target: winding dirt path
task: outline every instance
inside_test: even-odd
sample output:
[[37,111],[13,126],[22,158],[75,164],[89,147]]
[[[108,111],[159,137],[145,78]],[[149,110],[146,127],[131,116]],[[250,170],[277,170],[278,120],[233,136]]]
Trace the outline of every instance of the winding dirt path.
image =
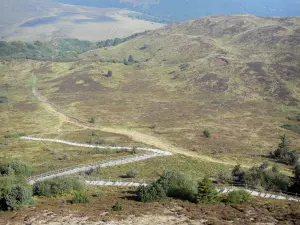
[[[97,126],[80,120],[76,118],[71,117],[62,112],[63,111],[49,101],[43,96],[33,88],[32,91],[33,95],[37,97],[43,105],[50,113],[54,113],[58,115],[60,120],[71,123],[77,126],[85,129],[98,130],[111,133],[120,134],[128,137],[137,142],[143,143],[161,149],[165,149],[174,153],[182,154],[188,156],[209,162],[216,163],[233,166],[237,164],[236,162],[231,162],[218,160],[208,156],[202,155],[197,154],[196,152],[192,152],[179,147],[175,146],[166,140],[161,139],[153,136],[129,129],[123,129],[119,128],[107,127]],[[248,167],[247,165],[243,167]]]

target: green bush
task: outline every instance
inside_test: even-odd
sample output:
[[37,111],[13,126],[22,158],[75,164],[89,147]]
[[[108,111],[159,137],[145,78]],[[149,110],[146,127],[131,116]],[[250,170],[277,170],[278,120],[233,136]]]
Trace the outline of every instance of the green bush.
[[149,202],[162,199],[166,197],[167,197],[167,195],[164,189],[161,184],[155,182],[147,186],[140,186],[137,191],[137,200],[143,202]]
[[211,134],[209,130],[205,129],[203,132],[204,136],[208,138],[211,137]]
[[260,167],[252,167],[250,170],[245,173],[244,181],[246,185],[255,188],[262,187],[266,190],[271,191],[287,191],[290,185],[290,181],[289,177],[275,170],[271,169],[272,170],[263,169]]
[[115,205],[112,206],[112,210],[115,211],[121,211],[123,209],[122,205],[118,202],[116,202]]
[[27,184],[26,180],[23,178],[12,176],[0,176],[0,210],[6,211],[9,210],[17,210],[29,205],[33,203],[32,192],[32,188],[31,186]]
[[194,202],[196,193],[197,193],[196,182],[195,182],[181,173],[169,172],[165,172],[162,176],[158,181],[158,183],[162,184],[162,185],[166,191],[168,197],[178,198],[179,199],[188,200],[192,202]]
[[136,176],[136,172],[132,170],[129,171],[125,174],[121,177],[123,178],[135,178]]
[[150,185],[145,187],[143,186],[138,189],[137,193],[137,197],[139,201],[145,202],[157,200],[162,199],[166,197],[170,197],[177,198],[185,200],[194,201],[197,191],[196,187],[196,183],[190,179],[179,173],[171,172],[164,172],[158,180],[154,182]]
[[34,194],[40,196],[45,196],[47,197],[60,195],[71,192],[72,191],[78,191],[82,190],[83,186],[82,185],[77,179],[68,177],[58,177],[56,178],[55,178],[39,182],[34,185]]
[[[285,124],[281,126],[281,128],[285,128],[284,129],[292,131],[297,133],[300,134],[300,125],[298,124]],[[297,119],[297,121],[300,121],[300,116],[298,116]]]
[[87,195],[82,193],[83,192],[76,192],[75,191],[74,196],[72,200],[72,203],[88,203],[89,201],[88,197]]
[[251,198],[251,196],[247,191],[243,190],[235,190],[237,191],[233,191],[229,193],[226,199],[226,203],[230,203],[237,204],[247,203],[250,202]]
[[287,135],[283,135],[281,136],[280,137],[280,142],[277,149],[274,151],[270,153],[270,155],[271,157],[276,159],[280,162],[290,165],[295,165],[298,161],[299,158],[296,152],[289,149],[291,141]]
[[13,174],[19,176],[27,176],[31,174],[31,170],[30,170],[28,165],[26,163],[19,161],[14,160],[14,161],[9,162],[5,163],[1,163],[0,166],[0,174],[3,175],[11,175]]
[[198,185],[196,199],[195,199],[197,203],[202,203],[206,204],[211,203],[219,203],[221,200],[221,198],[218,192],[215,187],[210,180],[209,180],[206,176],[202,181],[198,182]]
[[244,180],[245,173],[242,168],[240,164],[238,165],[237,165],[233,168],[232,172],[232,176],[234,180],[234,181],[239,182],[243,182]]

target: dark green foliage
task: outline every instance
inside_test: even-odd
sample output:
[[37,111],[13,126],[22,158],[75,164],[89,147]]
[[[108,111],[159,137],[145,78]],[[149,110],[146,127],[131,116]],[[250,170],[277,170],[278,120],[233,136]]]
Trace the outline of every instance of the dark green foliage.
[[26,163],[19,161],[10,161],[12,162],[2,163],[0,165],[0,174],[3,175],[12,175],[23,176],[27,176],[31,174],[31,171]]
[[141,33],[137,33],[132,35],[128,37],[122,38],[109,39],[102,41],[96,43],[96,46],[99,48],[107,47],[111,46],[115,46],[132,39],[143,35],[147,33],[148,32],[143,32]]
[[61,195],[72,191],[79,191],[83,188],[82,185],[77,179],[68,177],[59,177],[55,178],[39,182],[34,185],[34,194],[40,196],[47,196],[45,197]]
[[94,117],[91,117],[89,121],[89,123],[90,123],[94,124],[95,122],[95,121]]
[[298,163],[295,167],[294,169],[295,181],[300,187],[300,163]]
[[43,43],[39,41],[35,41],[34,43],[26,43],[19,41],[14,41],[10,42],[0,41],[0,57],[8,59],[32,59],[36,60],[59,61],[73,61],[77,59],[79,54],[86,52],[93,49],[110,46],[114,46],[139,36],[145,34],[146,32],[138,33],[125,38],[120,39],[120,38],[111,39],[95,43],[90,42],[76,39],[65,39],[47,42]]
[[83,192],[76,192],[75,191],[74,196],[72,200],[72,203],[88,203],[89,201],[88,197],[87,195],[82,193]]
[[291,188],[290,189],[291,192],[298,193],[300,194],[300,163],[297,163],[294,168],[293,174],[294,172],[294,178],[293,180],[294,182]]
[[273,152],[269,153],[271,157],[276,159],[280,162],[290,165],[295,165],[297,162],[299,157],[298,156],[296,152],[291,150],[290,149],[289,147],[291,142],[287,135],[284,135],[280,136],[280,142],[277,149]]
[[272,191],[287,191],[290,185],[290,181],[289,177],[286,176],[273,169],[272,170],[264,169],[261,167],[253,167],[248,171],[246,172],[244,177],[244,181],[247,186],[255,188],[259,187],[263,187],[265,190]]
[[156,200],[159,200],[164,198],[168,196],[167,195],[164,189],[161,184],[155,182],[147,186],[140,186],[137,191],[137,197],[138,201],[144,202],[148,202]]
[[125,66],[126,65],[130,65],[129,64],[128,60],[124,58],[123,62]]
[[202,181],[198,183],[198,185],[196,199],[195,199],[197,203],[202,203],[206,204],[211,203],[217,203],[221,201],[221,198],[218,192],[213,184],[209,179],[210,178],[205,177]]
[[246,203],[250,202],[251,198],[251,196],[247,191],[243,190],[235,190],[237,191],[233,191],[229,193],[225,201],[227,202],[225,203],[239,204]]
[[0,104],[3,103],[7,103],[8,102],[8,98],[4,96],[0,96]]
[[132,147],[132,149],[131,153],[133,154],[137,154],[137,147],[133,146],[135,147]]
[[209,130],[205,129],[203,132],[204,136],[208,138],[212,135],[211,134]]
[[189,64],[187,63],[183,63],[185,64],[182,64],[179,66],[181,70],[181,71],[185,71],[189,68]]
[[185,200],[194,201],[197,190],[196,189],[196,183],[192,180],[179,173],[171,172],[164,172],[158,180],[154,182],[150,185],[145,187],[140,187],[137,192],[137,196],[139,201],[145,202],[162,199],[162,198],[169,197],[177,198]]
[[108,71],[108,73],[104,76],[108,77],[111,77],[112,75],[112,71]]
[[234,181],[239,182],[243,182],[244,180],[245,173],[241,167],[241,165],[237,165],[233,168],[232,172],[232,176],[234,180]]
[[[300,134],[300,124],[284,124],[286,125],[282,125],[281,128],[285,128],[284,129],[292,131],[297,133]],[[297,119],[297,121],[300,121],[300,116],[298,116]]]
[[115,211],[120,211],[124,208],[122,206],[119,202],[117,202],[112,206],[112,210]]
[[179,199],[188,200],[193,202],[194,201],[197,190],[196,189],[196,184],[195,182],[184,175],[180,173],[170,172],[165,172],[157,182],[161,184],[164,188],[166,191],[168,197],[179,198]]
[[136,176],[136,172],[132,170],[129,171],[125,174],[120,177],[124,178],[135,178]]
[[128,60],[128,62],[133,63],[134,61],[134,59],[132,55],[129,55]]
[[3,211],[12,210],[17,210],[29,205],[33,203],[32,192],[32,186],[28,185],[25,179],[21,177],[16,177],[12,175],[13,176],[0,176],[0,210],[5,210]]

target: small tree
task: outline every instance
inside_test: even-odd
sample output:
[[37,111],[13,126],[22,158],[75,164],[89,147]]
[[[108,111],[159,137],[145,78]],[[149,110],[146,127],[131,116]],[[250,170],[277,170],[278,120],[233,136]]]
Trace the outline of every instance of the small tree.
[[235,166],[232,171],[232,176],[235,181],[239,182],[243,182],[245,174],[245,173],[241,167],[241,165],[239,164]]
[[90,121],[89,119],[89,123],[90,123],[94,124],[95,122],[95,121],[94,117],[91,117]]
[[211,137],[211,134],[209,130],[207,129],[206,128],[203,132],[204,136],[208,138]]
[[104,76],[109,77],[113,76],[112,75],[112,71],[110,69],[107,74]]
[[283,163],[290,165],[294,165],[296,164],[298,160],[298,156],[296,152],[295,151],[291,151],[289,147],[291,142],[288,136],[284,134],[285,135],[280,136],[280,142],[277,149],[273,152],[270,153],[270,156],[274,158]]
[[129,65],[129,64],[128,60],[124,58],[123,63],[125,65]]
[[205,177],[202,181],[198,183],[198,185],[196,197],[196,202],[199,203],[205,203],[203,204],[212,203],[217,203],[221,201],[221,199],[218,192],[208,177]]
[[137,147],[133,146],[135,147],[132,147],[132,149],[131,153],[133,154],[137,154]]
[[134,61],[134,59],[132,55],[129,55],[128,60],[128,62],[133,63]]

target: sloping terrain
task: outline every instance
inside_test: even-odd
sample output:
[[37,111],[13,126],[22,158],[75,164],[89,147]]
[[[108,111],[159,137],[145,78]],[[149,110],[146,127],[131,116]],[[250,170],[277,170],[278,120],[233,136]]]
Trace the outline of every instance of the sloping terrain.
[[[208,17],[169,26],[146,34],[114,47],[103,48],[83,54],[80,62],[65,62],[67,63],[22,61],[2,64],[3,82],[12,86],[11,90],[27,81],[28,85],[32,76],[38,77],[37,87],[40,93],[67,115],[87,122],[93,117],[97,126],[112,127],[111,131],[137,138],[140,143],[143,138],[153,145],[163,143],[171,143],[183,151],[192,151],[190,155],[201,154],[212,154],[218,158],[235,162],[242,160],[249,163],[261,160],[260,154],[266,154],[276,146],[280,134],[287,133],[292,137],[294,149],[299,149],[299,134],[281,127],[285,124],[297,124],[298,122],[287,118],[295,118],[299,113],[299,51],[299,18],[282,19],[270,18],[260,18],[252,16],[229,16],[225,17]],[[120,63],[131,54],[135,62],[128,65]],[[203,129],[208,129],[213,133],[210,139],[203,136]],[[99,58],[114,59],[115,63],[101,62]],[[12,83],[12,75],[19,73],[18,82]],[[112,71],[112,76],[107,76],[108,71]],[[12,127],[21,125],[15,123]]]
[[[292,141],[290,148],[299,153],[300,140],[298,131],[289,127],[299,127],[300,109],[300,42],[299,38],[300,18],[264,18],[246,15],[242,16],[212,16],[167,26],[157,30],[148,32],[115,46],[106,46],[81,54],[77,61],[60,62],[19,59],[0,59],[0,118],[2,122],[0,129],[0,162],[12,159],[21,159],[31,164],[34,175],[67,167],[77,168],[80,163],[88,164],[104,160],[114,160],[133,153],[104,149],[82,149],[77,142],[105,146],[148,146],[173,152],[173,156],[149,159],[151,160],[89,172],[98,179],[119,179],[126,170],[138,171],[137,179],[154,179],[165,170],[179,171],[198,180],[206,174],[213,176],[220,171],[231,173],[231,167],[239,163],[248,168],[266,161],[280,166],[280,171],[291,176],[291,167],[277,163],[267,156],[278,144],[278,136],[287,133]],[[247,205],[228,204],[208,205],[196,204],[170,199],[145,204],[134,201],[135,195],[129,192],[129,188],[119,190],[111,188],[89,189],[91,199],[89,205],[69,204],[70,196],[65,195],[55,198],[39,198],[35,206],[12,213],[0,213],[1,223],[47,223],[51,220],[60,223],[64,221],[87,223],[102,221],[122,220],[129,223],[148,223],[139,217],[146,212],[150,215],[172,216],[158,218],[158,222],[171,224],[170,220],[179,224],[202,223],[220,224],[289,223],[297,224],[299,220],[299,204],[292,203],[255,200]],[[74,142],[69,146],[61,146],[61,143],[71,143],[50,139],[52,143],[44,143],[41,138],[55,138]],[[110,210],[117,199],[125,207],[120,213]],[[35,139],[31,136],[41,137],[39,142],[32,143],[23,139]],[[212,134],[208,139],[202,132],[206,129]],[[77,215],[84,218],[80,221],[76,219]],[[127,215],[137,215],[136,219],[131,217]]]
[[128,36],[134,33],[141,32],[148,30],[155,29],[163,25],[142,20],[132,19],[127,16],[130,11],[119,9],[106,9],[69,5],[50,2],[46,0],[29,0],[25,1],[17,0],[2,0],[0,11],[0,40],[10,41],[11,40],[33,41],[35,40],[48,41],[56,39],[71,38],[77,38],[83,40],[97,41],[120,37]]

